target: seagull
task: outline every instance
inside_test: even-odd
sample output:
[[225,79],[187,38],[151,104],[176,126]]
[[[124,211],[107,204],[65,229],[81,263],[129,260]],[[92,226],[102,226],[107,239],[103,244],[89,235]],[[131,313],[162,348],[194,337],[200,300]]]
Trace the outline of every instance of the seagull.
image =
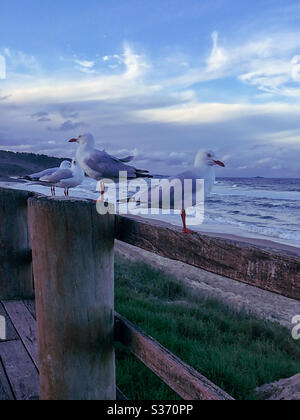
[[[68,141],[71,143],[78,143],[79,146],[77,150],[76,157],[78,162],[87,175],[91,178],[100,181],[106,178],[118,181],[120,172],[127,172],[127,179],[146,178],[152,178],[148,171],[144,170],[140,170],[126,164],[130,162],[135,158],[132,155],[122,159],[119,159],[110,155],[104,151],[101,151],[95,148],[95,141],[93,135],[89,134],[85,134]],[[101,186],[101,194],[104,195],[104,185],[102,181]]]
[[66,197],[69,196],[69,189],[74,188],[81,184],[84,179],[84,172],[74,159],[70,168],[64,169],[59,169],[55,172],[53,174],[47,175],[39,179],[39,183],[43,185],[48,185],[55,189],[55,187],[64,188],[64,194]]
[[[70,169],[71,167],[71,162],[69,161],[63,161],[60,166],[61,167],[50,168],[34,174],[23,176],[25,177],[20,177],[17,179],[23,179],[29,181],[39,181],[41,178],[52,175],[59,170],[64,169]],[[55,195],[55,187],[51,186],[51,191],[52,195]]]
[[[204,180],[204,196],[205,198],[209,196],[215,184],[215,167],[218,166],[225,168],[225,164],[216,158],[214,152],[210,151],[200,151],[196,156],[193,168],[161,181],[158,185],[153,186],[141,194],[133,195],[128,201],[135,201],[140,203],[140,207],[147,207],[164,209],[180,210],[183,226],[183,232],[187,234],[193,233],[193,231],[187,229],[186,220],[186,207],[197,206],[197,191],[199,191],[199,187],[197,185],[197,180]],[[173,181],[174,190],[176,191],[176,185],[180,187],[179,194],[171,194],[168,200],[162,198],[162,190],[168,191],[163,187],[170,186],[171,181]],[[185,180],[191,180],[191,191],[185,191]]]

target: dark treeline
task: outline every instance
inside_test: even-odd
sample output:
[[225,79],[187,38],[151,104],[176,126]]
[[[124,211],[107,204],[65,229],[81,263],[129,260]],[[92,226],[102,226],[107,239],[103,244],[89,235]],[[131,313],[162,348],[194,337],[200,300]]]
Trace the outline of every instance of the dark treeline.
[[35,172],[52,167],[59,166],[64,159],[31,153],[22,153],[6,151],[0,151],[0,178],[5,178],[11,176],[23,176],[23,175]]

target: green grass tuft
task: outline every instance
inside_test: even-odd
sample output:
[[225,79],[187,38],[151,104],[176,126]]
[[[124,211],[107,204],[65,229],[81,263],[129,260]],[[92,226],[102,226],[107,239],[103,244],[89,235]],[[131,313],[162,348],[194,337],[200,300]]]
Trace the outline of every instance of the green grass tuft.
[[[235,398],[241,400],[255,400],[254,389],[258,386],[295,375],[300,372],[300,343],[292,340],[291,331],[276,324],[266,322],[246,313],[237,311],[216,300],[199,298],[190,289],[162,271],[156,270],[142,263],[132,263],[120,257],[116,257],[115,271],[116,275],[116,310],[157,340],[184,361],[192,366]],[[117,384],[127,397],[133,400],[171,400],[178,399],[174,392],[146,368],[121,345],[117,345]]]

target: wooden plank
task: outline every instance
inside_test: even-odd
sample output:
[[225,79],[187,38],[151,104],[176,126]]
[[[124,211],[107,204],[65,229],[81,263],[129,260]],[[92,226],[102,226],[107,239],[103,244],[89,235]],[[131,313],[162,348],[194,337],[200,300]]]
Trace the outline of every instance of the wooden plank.
[[0,358],[2,359],[3,365],[14,394],[17,400],[39,400],[39,377],[38,372],[26,350],[21,341],[10,341],[6,342],[0,343]]
[[213,237],[198,233],[194,233],[190,235],[183,234],[180,229],[169,224],[135,217],[129,217],[117,216],[116,223],[116,239],[158,254],[169,259],[178,260],[216,274],[249,284],[290,298],[300,300],[300,255],[289,250],[276,249],[250,244],[245,242]]
[[113,336],[114,326],[114,237],[115,217],[109,213],[101,217],[96,211],[95,203],[85,200],[45,198],[31,198],[29,202],[29,214],[36,296],[39,352],[40,358],[41,400],[116,400],[115,357]]
[[5,372],[3,366],[1,359],[0,360],[0,401],[16,400],[15,399],[13,394],[9,383]]
[[19,336],[25,347],[32,359],[37,369],[38,369],[38,353],[37,334],[37,330],[36,321],[31,314],[25,305],[22,301],[11,301],[7,302],[2,302]]
[[116,340],[121,342],[124,345],[143,363],[162,380],[180,396],[185,400],[233,400],[233,398],[194,369],[182,361],[168,350],[162,346],[155,340],[146,334],[123,317],[116,313],[115,319],[116,331]]
[[0,338],[0,343],[3,341],[8,341],[15,340],[19,338],[17,333],[14,327],[13,326],[11,321],[1,302],[0,303],[0,316],[2,316],[5,318],[6,322],[6,338],[5,340],[1,340]]
[[122,391],[117,387],[116,392],[116,397],[117,401],[123,401],[128,400],[128,399]]
[[36,313],[35,300],[31,299],[27,299],[22,301],[24,302],[24,303],[27,308],[34,318],[36,319]]
[[6,300],[33,297],[34,293],[33,288],[33,284],[31,260],[31,254],[28,229],[27,206],[27,201],[33,194],[29,192],[0,188],[0,299]]

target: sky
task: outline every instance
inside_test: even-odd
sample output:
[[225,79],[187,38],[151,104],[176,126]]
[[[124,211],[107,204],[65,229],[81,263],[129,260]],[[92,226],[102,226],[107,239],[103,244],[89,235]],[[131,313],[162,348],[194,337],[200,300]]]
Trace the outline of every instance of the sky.
[[89,0],[85,2],[74,0],[1,0],[0,19],[0,149],[48,154],[53,156],[72,157],[75,153],[75,146],[67,143],[68,139],[88,131],[95,136],[98,147],[118,156],[134,154],[136,166],[162,174],[176,174],[191,166],[198,149],[212,149],[226,164],[226,169],[218,169],[218,176],[233,176],[300,177],[300,0]]

